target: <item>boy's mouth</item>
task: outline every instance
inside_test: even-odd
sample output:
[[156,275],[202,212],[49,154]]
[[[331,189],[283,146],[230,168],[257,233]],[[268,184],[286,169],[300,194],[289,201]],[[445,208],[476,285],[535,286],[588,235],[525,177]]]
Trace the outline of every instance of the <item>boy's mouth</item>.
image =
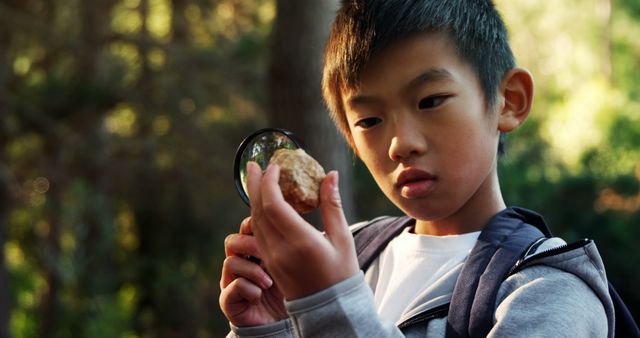
[[428,194],[433,188],[436,180],[436,176],[422,170],[409,168],[404,170],[397,176],[395,185],[397,189],[399,189],[402,196],[406,198],[417,198]]

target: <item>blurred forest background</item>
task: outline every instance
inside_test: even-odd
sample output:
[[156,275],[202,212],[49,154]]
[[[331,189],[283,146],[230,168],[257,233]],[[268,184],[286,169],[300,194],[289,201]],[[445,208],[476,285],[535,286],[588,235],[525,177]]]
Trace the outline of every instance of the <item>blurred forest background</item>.
[[[289,0],[0,0],[0,313],[0,337],[222,337],[229,328],[217,305],[219,273],[224,254],[223,237],[236,230],[248,211],[233,188],[232,169],[235,149],[244,136],[259,127],[274,126],[292,129],[326,168],[342,171],[343,194],[350,222],[397,211],[387,203],[357,159],[347,150],[327,118],[320,96],[320,56],[337,1]],[[636,0],[498,0],[498,6],[508,24],[518,61],[533,72],[537,87],[533,114],[525,126],[509,137],[507,152],[500,169],[507,203],[537,209],[545,215],[555,233],[569,240],[585,237],[596,239],[611,278],[637,317],[640,310],[640,174],[640,3]]]

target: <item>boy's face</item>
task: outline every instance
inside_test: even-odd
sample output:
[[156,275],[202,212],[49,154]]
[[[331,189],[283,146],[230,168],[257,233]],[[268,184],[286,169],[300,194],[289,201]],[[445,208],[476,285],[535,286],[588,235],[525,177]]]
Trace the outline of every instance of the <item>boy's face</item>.
[[[420,221],[463,220],[469,218],[460,215],[485,215],[489,208],[495,208],[496,198],[501,202],[495,169],[499,135],[498,114],[487,110],[483,93],[478,79],[471,67],[460,59],[446,37],[439,34],[420,34],[394,43],[378,54],[366,64],[358,89],[345,91],[343,102],[349,127],[357,152],[387,197],[404,212]],[[466,231],[454,227],[445,231],[449,233]]]

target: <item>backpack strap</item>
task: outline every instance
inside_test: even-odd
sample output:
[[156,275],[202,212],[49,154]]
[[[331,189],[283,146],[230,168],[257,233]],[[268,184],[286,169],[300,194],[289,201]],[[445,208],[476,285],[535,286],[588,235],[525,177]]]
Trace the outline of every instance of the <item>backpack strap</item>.
[[615,337],[640,337],[640,329],[630,311],[611,283],[609,281],[609,292],[614,306],[615,318]]
[[391,240],[401,233],[403,229],[411,224],[412,220],[408,216],[396,217],[386,216],[377,218],[372,221],[368,224],[359,228],[353,233],[359,266],[364,272],[369,267],[378,256],[386,247]]
[[450,304],[447,322],[446,337],[486,337],[493,324],[494,305],[499,287],[511,269],[529,247],[540,238],[552,236],[540,214],[525,209],[513,207],[504,210],[493,217],[483,229],[462,270],[456,282]]

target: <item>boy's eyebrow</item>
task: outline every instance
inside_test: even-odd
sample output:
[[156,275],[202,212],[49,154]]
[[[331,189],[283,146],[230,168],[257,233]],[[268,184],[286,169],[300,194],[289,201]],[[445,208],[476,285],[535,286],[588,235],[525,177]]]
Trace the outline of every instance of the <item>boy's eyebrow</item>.
[[374,97],[365,95],[355,95],[348,98],[347,103],[349,107],[354,107],[362,105],[374,105],[381,102],[380,101],[380,100]]
[[453,75],[447,70],[443,68],[431,68],[426,70],[420,74],[408,83],[405,87],[405,91],[409,91],[422,85],[429,82],[436,82],[445,80],[449,80],[453,79]]
[[[406,93],[407,92],[424,84],[430,82],[435,82],[449,80],[454,78],[452,74],[447,70],[443,68],[429,68],[410,81],[403,89]],[[375,97],[366,95],[357,94],[348,98],[347,102],[348,106],[353,107],[361,105],[376,104],[380,103],[379,99]]]

